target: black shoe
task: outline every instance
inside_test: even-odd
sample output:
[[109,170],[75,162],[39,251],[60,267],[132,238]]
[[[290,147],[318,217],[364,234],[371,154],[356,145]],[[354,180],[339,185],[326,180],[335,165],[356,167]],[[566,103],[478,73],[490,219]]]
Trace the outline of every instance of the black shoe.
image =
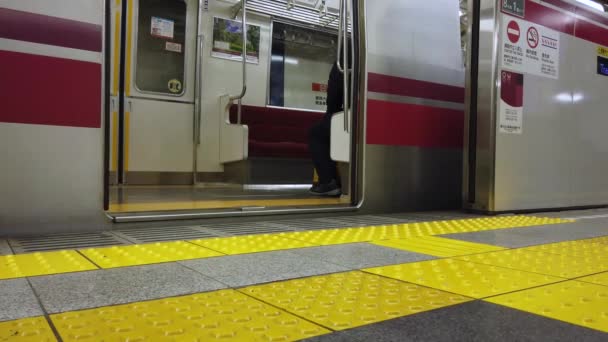
[[312,195],[322,196],[337,197],[341,196],[341,189],[337,184],[335,180],[332,180],[330,183],[326,184],[319,184],[312,187],[309,191]]

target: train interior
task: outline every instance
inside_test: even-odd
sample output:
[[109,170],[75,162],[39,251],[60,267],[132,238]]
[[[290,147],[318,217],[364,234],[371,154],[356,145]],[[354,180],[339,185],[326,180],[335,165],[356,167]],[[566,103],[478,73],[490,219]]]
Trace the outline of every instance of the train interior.
[[[342,16],[337,1],[306,1],[256,0],[246,2],[246,37],[242,33],[243,11],[241,1],[229,0],[202,2],[191,0],[122,1],[111,20],[113,48],[110,131],[106,140],[110,153],[107,213],[112,214],[190,210],[255,210],[349,206],[353,200],[350,195],[350,136],[346,131],[356,123],[343,117],[345,131],[332,134],[332,158],[337,161],[342,187],[342,197],[316,197],[308,191],[316,176],[308,147],[308,131],[325,114],[328,74],[337,57],[337,44],[356,38],[353,34],[339,35],[342,24],[352,28],[351,8]],[[244,37],[247,41],[247,61],[243,64],[242,49]]]

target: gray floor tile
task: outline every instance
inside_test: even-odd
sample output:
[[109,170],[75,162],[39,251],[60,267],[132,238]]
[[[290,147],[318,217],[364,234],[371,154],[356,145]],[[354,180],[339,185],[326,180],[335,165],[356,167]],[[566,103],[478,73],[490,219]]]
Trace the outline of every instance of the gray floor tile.
[[6,240],[0,240],[0,256],[5,255],[9,255],[13,254],[13,253]]
[[250,254],[184,261],[180,263],[207,276],[233,287],[240,287],[249,285],[309,276],[346,271],[346,268],[311,258],[301,256],[285,251],[270,252]]
[[120,268],[31,278],[31,282],[43,305],[49,313],[53,313],[140,301],[188,294],[209,291],[224,288],[222,284],[203,276],[176,263]]
[[[361,341],[390,342],[397,341],[478,341],[482,342],[493,341],[594,341],[607,341],[608,334],[535,315],[488,303],[478,301],[396,319],[354,329],[343,332],[342,340]],[[317,342],[333,341],[329,335],[316,338]]]
[[403,251],[391,248],[384,247],[366,243],[357,243],[355,244],[349,244],[317,247],[294,250],[293,253],[308,257],[314,258],[353,269],[372,267],[411,262],[434,259],[434,257],[426,255]]
[[44,314],[31,288],[26,279],[14,279],[12,280],[4,280],[0,281],[0,321],[4,321],[17,319],[25,317],[38,316]]
[[572,240],[584,239],[608,235],[608,224],[600,221],[594,221],[586,220],[568,224],[548,225],[524,228],[520,228],[468,233],[443,235],[447,237],[460,240],[490,244],[506,247],[514,248]]

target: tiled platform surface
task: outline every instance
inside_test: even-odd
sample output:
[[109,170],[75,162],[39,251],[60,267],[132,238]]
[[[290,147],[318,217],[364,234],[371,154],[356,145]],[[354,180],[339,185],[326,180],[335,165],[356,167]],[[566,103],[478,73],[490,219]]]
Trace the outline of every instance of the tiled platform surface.
[[[608,237],[608,216],[594,211],[557,215],[553,217],[577,219],[574,223],[541,219],[515,219],[415,223],[411,216],[369,217],[374,227],[365,227],[365,217],[348,219],[359,226],[348,229],[323,229],[318,223],[336,224],[340,218],[319,219],[308,233],[304,221],[282,232],[280,228],[264,239],[260,236],[218,240],[194,240],[113,248],[80,248],[68,253],[54,252],[63,268],[59,268],[34,255],[28,257],[40,266],[4,258],[0,266],[0,306],[0,341],[95,341],[122,340],[145,341],[288,341],[304,339],[325,341],[608,341]],[[11,254],[15,248],[0,241],[0,253]],[[439,217],[420,214],[424,221],[449,219],[448,213]],[[227,236],[230,229],[204,227],[205,232],[223,229],[217,236]],[[128,240],[129,232],[121,234],[121,241]],[[396,219],[410,224],[389,223]],[[255,223],[246,229],[255,231]]]

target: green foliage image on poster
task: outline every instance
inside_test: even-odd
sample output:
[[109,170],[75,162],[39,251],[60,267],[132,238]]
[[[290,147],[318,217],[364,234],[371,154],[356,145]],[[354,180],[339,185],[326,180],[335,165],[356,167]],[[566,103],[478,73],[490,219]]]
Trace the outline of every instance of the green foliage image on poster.
[[[236,60],[241,60],[242,50],[242,26],[241,22],[219,18],[214,18],[213,45],[212,55],[216,57],[226,58]],[[259,59],[260,33],[260,26],[247,25],[247,62],[258,63]]]

